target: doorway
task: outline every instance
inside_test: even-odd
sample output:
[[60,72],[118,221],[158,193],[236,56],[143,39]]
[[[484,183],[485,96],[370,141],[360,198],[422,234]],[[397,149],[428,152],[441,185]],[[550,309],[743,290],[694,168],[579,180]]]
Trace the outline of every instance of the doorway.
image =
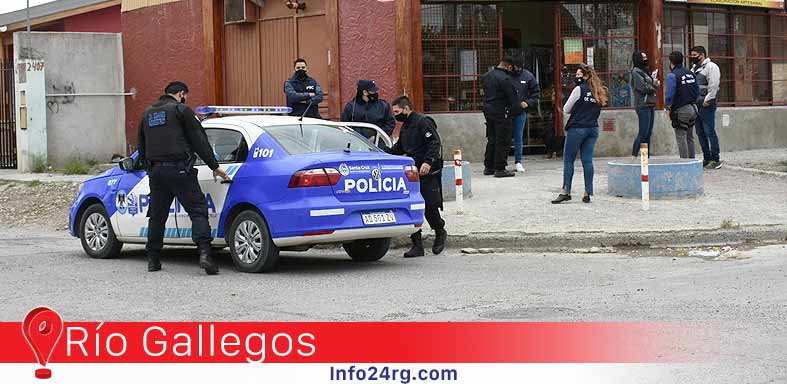
[[555,45],[556,27],[554,22],[556,2],[506,2],[499,4],[502,28],[502,44],[504,53],[515,58],[519,65],[533,74],[541,89],[537,104],[528,109],[528,119],[523,135],[524,154],[535,154],[556,152],[555,145],[556,108],[555,103]]

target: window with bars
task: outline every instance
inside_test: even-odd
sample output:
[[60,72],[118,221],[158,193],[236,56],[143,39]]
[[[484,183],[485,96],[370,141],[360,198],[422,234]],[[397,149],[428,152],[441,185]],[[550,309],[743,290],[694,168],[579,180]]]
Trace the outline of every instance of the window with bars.
[[784,13],[770,14],[766,11],[748,10],[737,8],[696,8],[689,6],[670,6],[665,9],[665,23],[663,31],[665,69],[668,68],[667,55],[674,50],[681,51],[687,57],[685,65],[689,67],[688,54],[692,46],[704,46],[708,52],[708,56],[719,66],[721,73],[721,81],[718,100],[721,105],[766,105],[787,103],[787,22],[787,17]]
[[563,4],[561,8],[560,21],[561,49],[563,100],[567,98],[574,84],[574,75],[579,63],[584,62],[593,66],[610,92],[609,108],[626,108],[632,106],[630,81],[631,56],[637,45],[637,35],[636,24],[637,16],[635,3],[584,3],[582,4]]
[[498,63],[501,53],[501,46],[498,9],[495,5],[458,3],[430,3],[424,2],[421,7],[422,19],[423,70],[424,92],[424,112],[474,111],[481,110],[483,106],[483,99],[480,92],[480,76]]

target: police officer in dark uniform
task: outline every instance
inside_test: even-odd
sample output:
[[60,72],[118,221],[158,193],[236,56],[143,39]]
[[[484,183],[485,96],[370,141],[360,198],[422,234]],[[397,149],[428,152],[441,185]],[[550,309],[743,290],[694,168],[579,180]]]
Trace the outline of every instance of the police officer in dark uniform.
[[187,211],[192,223],[192,238],[199,251],[199,265],[210,275],[218,274],[218,267],[211,258],[212,233],[208,220],[207,202],[197,181],[197,171],[193,166],[196,159],[195,152],[213,171],[213,175],[229,181],[229,176],[221,169],[208,142],[206,134],[192,109],[185,105],[189,88],[183,82],[175,81],[166,86],[164,95],[144,111],[138,134],[138,164],[146,169],[149,177],[150,195],[148,238],[146,248],[148,259],[148,272],[161,270],[160,258],[165,228],[173,198],[177,197],[180,204]]
[[484,95],[484,104],[483,111],[486,122],[486,131],[487,143],[484,164],[484,175],[493,175],[497,177],[511,177],[516,175],[506,169],[507,159],[513,133],[513,116],[521,113],[521,108],[518,96],[511,78],[514,61],[512,57],[505,56],[498,66],[483,75],[482,80]]
[[391,112],[391,108],[387,102],[379,98],[379,89],[373,80],[359,80],[357,84],[357,90],[356,97],[351,101],[347,103],[341,115],[341,121],[350,122],[363,122],[376,125],[384,131],[390,136],[394,133],[396,122]]
[[324,97],[322,89],[317,81],[308,75],[306,60],[299,58],[294,61],[294,73],[292,77],[284,82],[284,90],[288,106],[292,108],[290,116],[303,116],[313,118],[321,118],[318,108]]
[[[445,227],[445,221],[441,218],[439,210],[443,208],[441,177],[442,162],[441,144],[434,120],[427,116],[414,112],[412,103],[407,96],[399,96],[392,102],[392,109],[395,119],[403,123],[399,139],[391,149],[384,149],[389,153],[397,155],[405,155],[413,158],[420,175],[420,189],[425,202],[425,218],[435,233],[435,238],[432,249],[433,254],[439,254],[444,250],[447,234]],[[404,254],[405,258],[424,256],[424,250],[421,230],[411,235],[413,245],[411,249]]]

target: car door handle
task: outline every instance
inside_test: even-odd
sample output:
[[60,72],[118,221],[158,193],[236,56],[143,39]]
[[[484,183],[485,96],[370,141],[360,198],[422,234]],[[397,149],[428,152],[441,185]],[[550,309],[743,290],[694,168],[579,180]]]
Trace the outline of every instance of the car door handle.
[[233,180],[231,179],[229,180],[223,180],[219,183],[224,184],[232,184],[233,182]]

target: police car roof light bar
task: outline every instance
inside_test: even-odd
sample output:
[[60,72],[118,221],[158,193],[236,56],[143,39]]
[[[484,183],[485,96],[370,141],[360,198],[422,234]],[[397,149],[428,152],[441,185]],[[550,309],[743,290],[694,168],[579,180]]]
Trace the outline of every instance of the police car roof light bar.
[[200,106],[196,108],[196,113],[204,115],[216,114],[227,115],[265,115],[288,114],[292,112],[292,107],[274,106]]

